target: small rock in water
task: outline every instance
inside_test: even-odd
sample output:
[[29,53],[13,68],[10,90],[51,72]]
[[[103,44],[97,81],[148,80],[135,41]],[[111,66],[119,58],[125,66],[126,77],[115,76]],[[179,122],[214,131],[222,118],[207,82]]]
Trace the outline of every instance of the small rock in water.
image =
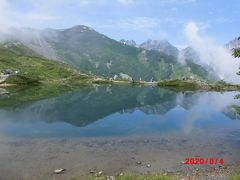
[[115,180],[114,176],[109,176],[109,180]]
[[91,169],[89,172],[90,174],[94,174],[95,171]]
[[58,169],[54,170],[55,175],[56,174],[60,174],[63,173],[66,169]]
[[103,173],[104,172],[100,171],[97,173],[96,172],[94,176],[97,177],[101,176]]
[[137,164],[140,165],[143,163],[139,161],[138,160]]

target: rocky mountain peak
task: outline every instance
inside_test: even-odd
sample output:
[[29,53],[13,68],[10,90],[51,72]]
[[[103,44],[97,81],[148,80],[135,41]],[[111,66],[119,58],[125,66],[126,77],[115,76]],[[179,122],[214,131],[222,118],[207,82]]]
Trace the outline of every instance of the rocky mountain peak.
[[70,31],[68,30],[76,32],[81,32],[81,33],[89,31],[93,31],[93,29],[87,26],[83,25],[79,25],[75,26],[71,27],[73,28],[67,29],[65,30]]
[[176,56],[178,55],[179,51],[176,47],[171,44],[166,40],[148,40],[144,42],[139,46],[142,48],[149,50],[154,50],[165,53],[166,54]]
[[137,47],[137,43],[133,40],[128,40],[122,39],[119,41],[123,44],[135,47]]

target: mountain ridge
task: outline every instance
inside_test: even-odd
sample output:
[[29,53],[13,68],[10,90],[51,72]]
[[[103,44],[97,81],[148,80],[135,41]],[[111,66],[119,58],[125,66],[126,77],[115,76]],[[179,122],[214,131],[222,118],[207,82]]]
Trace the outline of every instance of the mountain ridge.
[[[94,77],[81,73],[70,66],[63,63],[50,60],[33,53],[32,51],[20,43],[10,43],[8,44],[0,45],[0,70],[1,72],[0,77],[9,75],[3,83],[22,86],[31,85],[49,84],[62,85],[68,84],[69,86],[74,85],[83,85],[90,84],[94,79]],[[7,74],[2,74],[7,71]]]
[[192,66],[192,64],[182,65],[178,62],[176,56],[154,50],[147,50],[141,47],[139,48],[132,46],[126,45],[97,32],[91,28],[83,25],[79,25],[71,28],[58,30],[54,29],[35,30],[30,28],[26,29],[22,29],[17,33],[16,28],[14,31],[15,36],[8,36],[11,41],[15,40],[20,42],[41,56],[50,59],[66,63],[85,73],[90,74],[107,77],[112,77],[121,73],[126,74],[135,79],[143,79],[148,81],[153,78],[156,80],[169,79],[186,76],[191,76],[198,79],[207,79],[207,72],[198,74],[199,70],[204,71],[204,69],[199,65]]
[[177,56],[179,52],[179,50],[174,46],[166,40],[148,40],[139,45],[139,47],[149,50],[154,50],[160,52],[167,53],[165,54],[170,55]]

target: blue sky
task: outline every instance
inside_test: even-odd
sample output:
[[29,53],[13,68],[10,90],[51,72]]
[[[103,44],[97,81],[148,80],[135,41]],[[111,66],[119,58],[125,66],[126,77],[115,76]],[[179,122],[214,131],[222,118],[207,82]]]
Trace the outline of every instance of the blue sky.
[[223,44],[227,42],[235,37],[240,36],[240,1],[238,0],[64,0],[0,0],[0,26],[25,26],[37,28],[44,28],[48,27],[55,28],[66,28],[81,24],[90,26],[96,30],[116,40],[125,39],[133,39],[140,43],[148,39],[167,39],[172,43],[180,47],[184,47],[187,43],[184,34],[184,28],[188,22],[193,22],[198,26],[200,34],[213,38],[217,42]]

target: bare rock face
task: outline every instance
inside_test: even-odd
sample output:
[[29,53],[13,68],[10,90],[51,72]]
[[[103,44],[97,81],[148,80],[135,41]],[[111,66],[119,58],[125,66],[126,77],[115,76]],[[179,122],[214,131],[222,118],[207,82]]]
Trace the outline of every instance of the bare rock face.
[[120,43],[127,45],[135,47],[137,47],[137,43],[133,40],[127,40],[123,39],[119,41],[122,42]]
[[170,55],[177,56],[179,52],[180,51],[166,40],[148,40],[144,42],[139,46],[142,48],[149,50],[154,50],[165,53],[165,54]]
[[132,77],[127,74],[121,73],[119,74],[122,79],[132,81]]

